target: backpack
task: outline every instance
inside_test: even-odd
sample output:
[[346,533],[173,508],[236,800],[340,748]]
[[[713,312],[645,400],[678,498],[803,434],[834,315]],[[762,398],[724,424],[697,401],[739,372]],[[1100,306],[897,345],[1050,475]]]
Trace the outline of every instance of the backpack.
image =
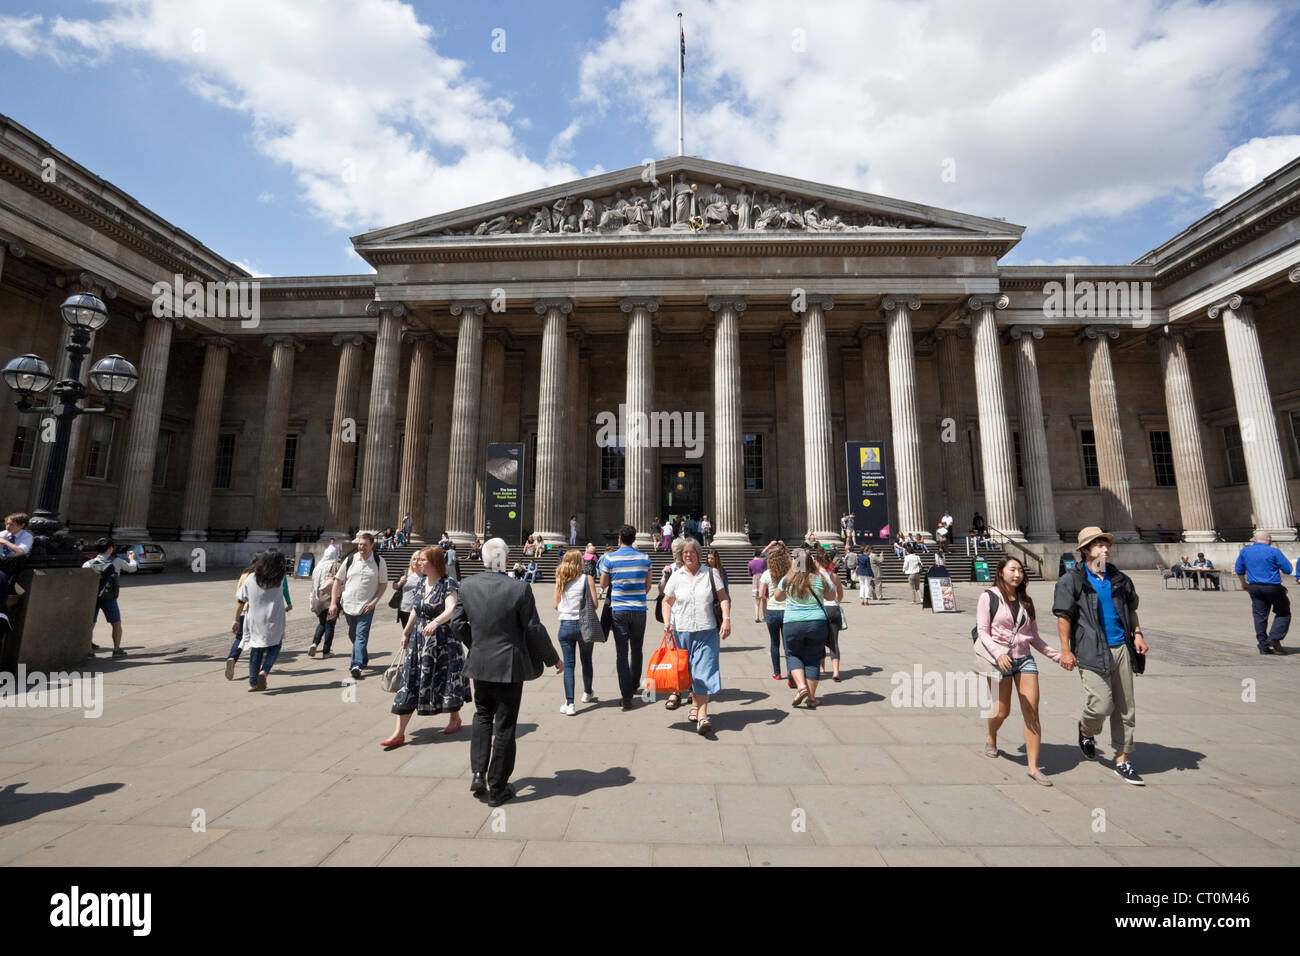
[[110,558],[106,568],[99,572],[100,578],[97,595],[97,602],[116,600],[120,594],[119,574],[114,563],[115,558]]
[[320,589],[313,587],[309,602],[309,607],[312,613],[319,613],[329,607],[330,600],[334,579],[339,569],[337,561],[333,561],[335,568],[329,572],[322,573]]
[[[987,591],[990,599],[990,630],[999,606],[999,598],[992,588]],[[978,624],[972,627],[971,633],[972,643],[977,642],[979,637],[978,632]]]

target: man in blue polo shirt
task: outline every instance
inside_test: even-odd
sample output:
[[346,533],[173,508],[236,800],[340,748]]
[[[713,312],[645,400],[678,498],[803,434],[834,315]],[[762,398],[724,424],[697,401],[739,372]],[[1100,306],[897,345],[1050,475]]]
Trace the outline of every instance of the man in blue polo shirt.
[[[1272,546],[1270,533],[1256,530],[1251,544],[1244,547],[1237,558],[1235,570],[1243,586],[1251,595],[1253,616],[1259,653],[1265,655],[1271,654],[1285,655],[1281,642],[1288,633],[1291,614],[1288,595],[1281,581],[1281,574],[1292,574],[1292,565],[1281,551]],[[1275,614],[1271,630],[1267,627],[1270,610]]]
[[601,557],[598,566],[601,590],[609,589],[616,651],[616,665],[623,711],[630,711],[637,693],[642,664],[643,643],[646,619],[646,596],[652,584],[651,560],[648,556],[632,546],[636,536],[635,527],[625,524],[619,530],[620,548]]

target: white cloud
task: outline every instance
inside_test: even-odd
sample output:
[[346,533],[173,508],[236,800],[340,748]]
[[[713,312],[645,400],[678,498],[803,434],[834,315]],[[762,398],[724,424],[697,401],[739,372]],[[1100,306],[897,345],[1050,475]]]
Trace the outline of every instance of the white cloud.
[[254,277],[269,277],[271,274],[250,263],[249,259],[241,259],[239,260],[232,260],[235,265],[241,268]]
[[1036,266],[1076,266],[1093,265],[1092,261],[1087,256],[1073,256],[1069,257],[1061,257],[1050,260],[1040,258],[1036,258],[1030,261],[1027,265]]
[[[1226,3],[1138,0],[1023,5],[941,0],[927,3],[814,0],[794,6],[778,0],[698,0],[687,13],[687,153],[1037,226],[1124,214],[1168,193],[1199,193],[1199,171],[1219,152],[1275,42],[1277,9],[1257,0]],[[608,16],[607,34],[580,64],[580,96],[593,107],[646,126],[660,151],[676,153],[676,6],[665,0],[626,0]],[[956,181],[941,178],[947,158],[955,162]],[[797,52],[796,30],[804,30],[804,52]]]
[[553,137],[548,150],[546,163],[553,163],[570,160],[574,155],[573,140],[582,127],[582,121],[576,118],[563,130]]
[[25,57],[30,57],[41,52],[42,41],[39,34],[39,29],[44,19],[36,14],[31,16],[0,16],[0,47],[6,47]]
[[1207,171],[1203,178],[1204,193],[1216,207],[1221,206],[1256,184],[1268,175],[1300,156],[1300,135],[1284,135],[1271,137],[1257,137],[1232,149],[1222,160]]
[[1059,242],[1066,243],[1089,243],[1094,241],[1090,231],[1083,227],[1079,227],[1060,237]]
[[267,3],[263,0],[196,0],[186,3],[157,0],[107,0],[108,14],[96,20],[55,20],[42,37],[30,21],[23,21],[0,42],[16,50],[45,52],[59,62],[77,58],[91,62],[148,56],[176,67],[189,89],[205,100],[248,116],[258,150],[290,167],[309,206],[335,227],[357,229],[372,223],[393,224],[575,178],[575,168],[556,159],[539,164],[526,156],[508,119],[512,107],[465,73],[464,63],[439,53],[434,32],[409,5],[393,0],[332,0]]
[[275,200],[275,193],[264,191],[259,193],[257,198],[260,203],[269,203]]

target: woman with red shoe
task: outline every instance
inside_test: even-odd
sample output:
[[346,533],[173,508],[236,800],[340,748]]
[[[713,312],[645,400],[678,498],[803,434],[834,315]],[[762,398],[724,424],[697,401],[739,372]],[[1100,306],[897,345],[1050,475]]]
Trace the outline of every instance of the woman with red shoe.
[[405,744],[405,730],[413,713],[430,716],[446,712],[451,718],[443,734],[453,734],[461,727],[460,708],[471,699],[469,681],[463,676],[464,656],[463,648],[448,626],[457,602],[457,582],[446,574],[446,554],[442,548],[432,545],[416,554],[416,572],[423,577],[415,591],[412,610],[403,633],[402,647],[408,649],[400,684],[392,706],[397,722],[395,733],[380,744],[388,750]]

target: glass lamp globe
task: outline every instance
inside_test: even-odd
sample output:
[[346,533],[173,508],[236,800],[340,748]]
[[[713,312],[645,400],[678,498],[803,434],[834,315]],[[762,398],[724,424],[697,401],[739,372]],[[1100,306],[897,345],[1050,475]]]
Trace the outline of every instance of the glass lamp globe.
[[108,321],[108,311],[103,301],[91,294],[82,293],[72,295],[65,300],[60,308],[64,321],[73,328],[83,328],[93,332],[103,327]]
[[132,390],[137,384],[139,376],[135,367],[121,355],[113,354],[101,359],[92,366],[88,376],[91,383],[102,392],[110,394],[124,394]]
[[48,365],[38,356],[30,353],[15,358],[6,364],[3,370],[3,378],[8,386],[22,394],[42,393],[51,385],[53,378]]

